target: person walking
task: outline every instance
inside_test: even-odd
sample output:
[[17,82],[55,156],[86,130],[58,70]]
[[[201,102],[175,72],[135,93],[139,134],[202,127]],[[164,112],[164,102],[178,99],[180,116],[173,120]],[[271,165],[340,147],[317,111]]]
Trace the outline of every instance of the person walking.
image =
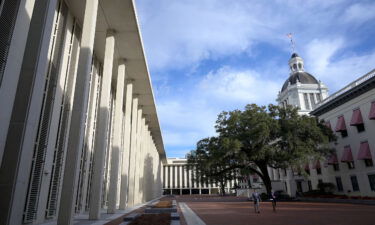
[[276,212],[276,196],[274,191],[272,190],[271,189],[270,198],[270,199],[272,203],[273,211]]
[[259,203],[261,200],[260,196],[256,189],[254,189],[254,192],[252,194],[252,198],[254,203],[254,207],[255,213],[260,213],[259,204]]

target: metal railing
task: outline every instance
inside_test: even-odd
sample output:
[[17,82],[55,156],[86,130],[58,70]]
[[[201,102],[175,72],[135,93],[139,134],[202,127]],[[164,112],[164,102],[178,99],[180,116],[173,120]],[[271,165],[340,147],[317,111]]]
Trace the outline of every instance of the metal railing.
[[354,88],[375,76],[375,69],[354,81],[338,91],[334,93],[322,101],[318,103],[316,108],[334,99],[344,93]]

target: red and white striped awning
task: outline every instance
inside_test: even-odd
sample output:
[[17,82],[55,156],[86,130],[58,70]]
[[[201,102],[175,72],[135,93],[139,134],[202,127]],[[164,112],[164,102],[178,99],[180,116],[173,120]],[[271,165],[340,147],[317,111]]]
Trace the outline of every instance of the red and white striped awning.
[[355,161],[353,159],[352,150],[351,152],[351,147],[349,146],[345,146],[344,149],[341,160],[341,162],[351,162]]
[[361,160],[368,159],[372,159],[371,150],[370,152],[370,147],[367,141],[361,143],[357,158],[357,159]]
[[344,116],[339,116],[337,121],[335,131],[338,132],[344,131],[348,130],[346,128]]
[[356,126],[364,123],[363,122],[363,121],[360,109],[357,109],[353,110],[353,112],[350,124],[352,126]]
[[375,101],[371,103],[371,106],[369,115],[369,119],[371,120],[375,120]]

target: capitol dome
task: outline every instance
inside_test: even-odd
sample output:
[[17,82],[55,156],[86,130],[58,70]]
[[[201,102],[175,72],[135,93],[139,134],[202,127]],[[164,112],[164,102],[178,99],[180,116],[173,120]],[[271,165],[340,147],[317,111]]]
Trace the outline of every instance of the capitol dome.
[[290,69],[291,72],[289,77],[284,83],[282,87],[281,92],[282,92],[287,89],[288,85],[293,85],[297,83],[298,82],[302,84],[319,84],[318,80],[312,75],[304,71],[304,62],[302,58],[296,53],[293,53],[289,61],[289,65]]
[[284,83],[281,90],[282,91],[286,90],[289,84],[292,85],[296,84],[298,80],[301,84],[319,84],[318,80],[312,75],[306,72],[296,72],[292,74],[291,74],[287,80]]
[[297,53],[293,53],[290,58],[288,62],[290,72],[289,76],[283,84],[281,90],[278,95],[277,100],[280,106],[292,105],[293,106],[299,108],[298,113],[304,115],[308,115],[308,113],[316,108],[318,104],[328,96],[328,89],[322,82],[317,80],[314,76],[309,73],[304,71],[304,61]]

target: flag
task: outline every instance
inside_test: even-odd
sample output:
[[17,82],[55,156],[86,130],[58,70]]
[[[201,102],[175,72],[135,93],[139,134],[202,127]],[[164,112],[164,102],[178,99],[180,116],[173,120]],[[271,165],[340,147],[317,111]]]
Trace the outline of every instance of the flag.
[[292,33],[288,33],[287,36],[288,38],[292,38]]

